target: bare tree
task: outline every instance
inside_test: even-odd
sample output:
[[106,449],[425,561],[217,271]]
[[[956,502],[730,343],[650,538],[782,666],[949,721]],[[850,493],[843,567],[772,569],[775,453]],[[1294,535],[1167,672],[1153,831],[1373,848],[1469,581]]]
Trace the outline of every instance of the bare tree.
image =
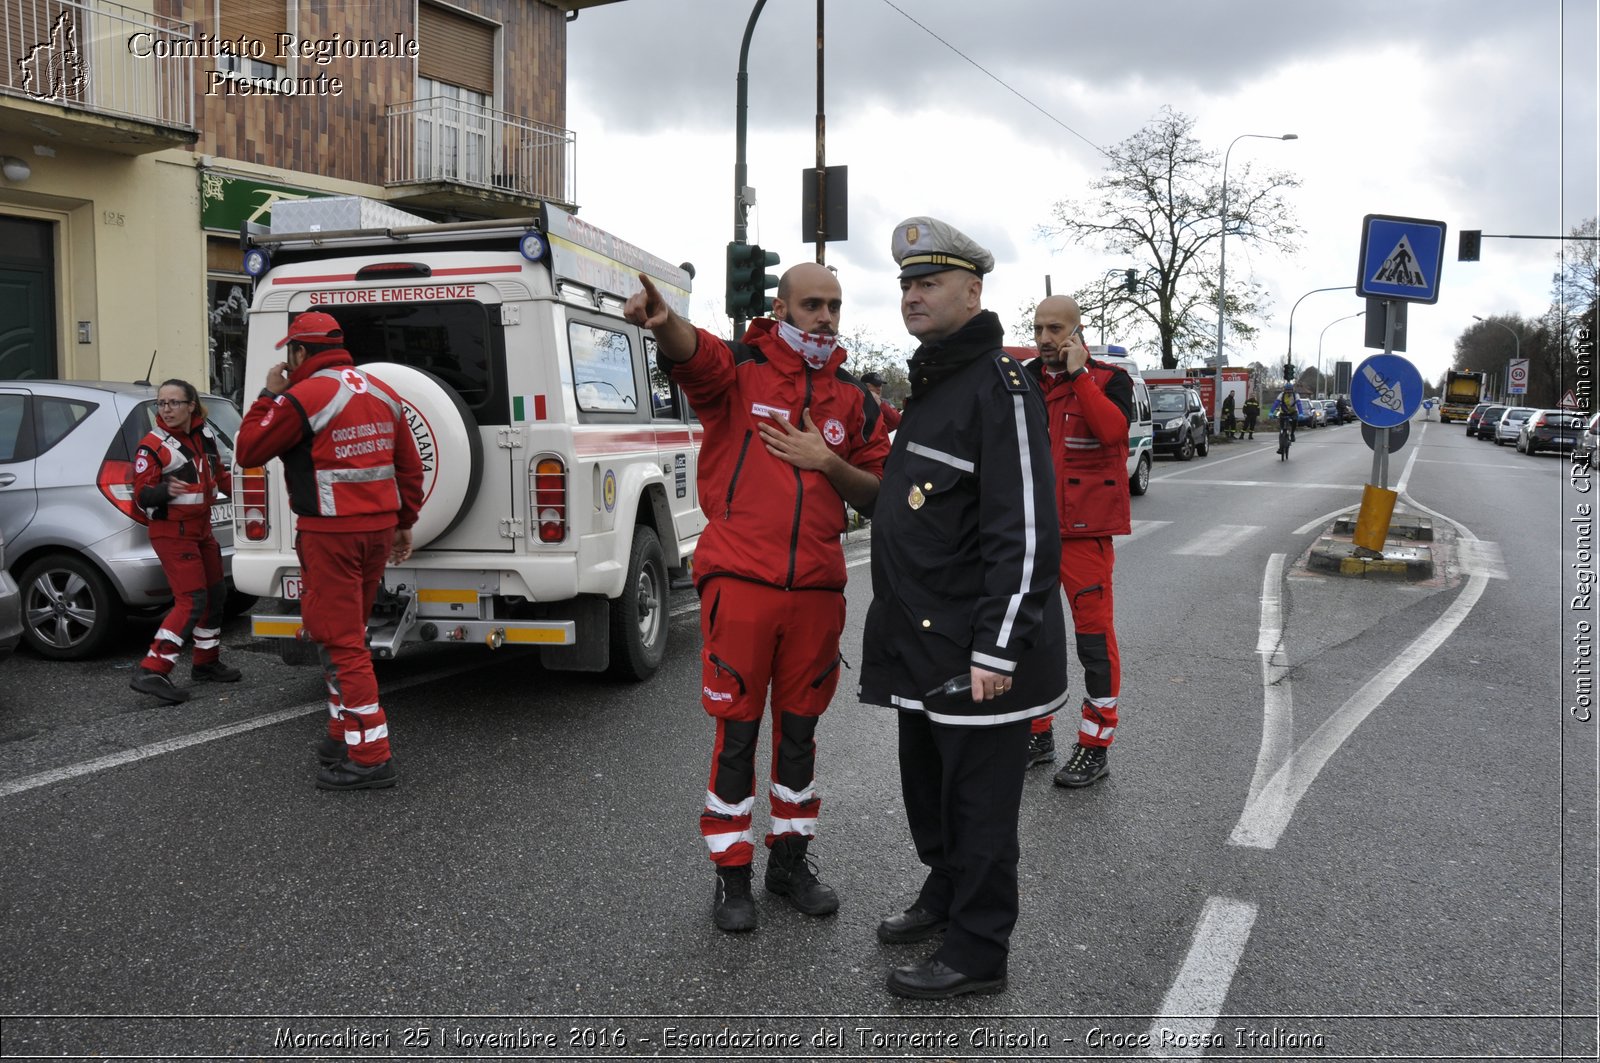
[[[1102,312],[1125,346],[1159,350],[1162,366],[1169,370],[1215,349],[1217,245],[1224,231],[1234,241],[1287,254],[1296,251],[1299,229],[1284,193],[1300,185],[1298,177],[1277,169],[1256,177],[1247,161],[1229,173],[1228,218],[1221,218],[1221,177],[1218,153],[1204,148],[1192,134],[1194,118],[1165,107],[1148,126],[1109,150],[1105,174],[1091,185],[1094,197],[1086,202],[1063,200],[1052,208],[1053,223],[1039,227],[1042,235],[1075,244],[1092,244],[1119,256],[1111,265],[1145,264],[1138,290],[1130,294],[1116,277],[1102,290],[1101,278],[1092,279],[1074,293],[1088,321]],[[1257,321],[1267,302],[1264,287],[1241,273],[1229,278],[1225,306],[1230,334],[1243,345],[1258,333]]]

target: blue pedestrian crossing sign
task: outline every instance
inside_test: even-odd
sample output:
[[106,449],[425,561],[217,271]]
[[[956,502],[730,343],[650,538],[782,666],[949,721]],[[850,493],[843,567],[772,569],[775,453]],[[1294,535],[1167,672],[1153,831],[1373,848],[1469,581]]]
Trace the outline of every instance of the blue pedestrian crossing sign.
[[1357,366],[1352,376],[1350,387],[1351,405],[1359,420],[1375,428],[1391,428],[1409,421],[1421,405],[1423,394],[1423,383],[1420,373],[1410,361],[1399,355],[1381,354],[1368,357]]
[[1356,292],[1363,297],[1412,301],[1431,304],[1437,302],[1447,226],[1441,221],[1370,214],[1364,218]]

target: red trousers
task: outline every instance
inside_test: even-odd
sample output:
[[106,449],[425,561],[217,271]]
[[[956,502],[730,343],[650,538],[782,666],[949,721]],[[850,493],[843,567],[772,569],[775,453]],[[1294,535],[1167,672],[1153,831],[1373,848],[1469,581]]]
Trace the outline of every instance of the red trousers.
[[362,765],[380,764],[390,759],[387,721],[379,700],[378,687],[366,638],[366,626],[393,542],[394,530],[390,529],[336,533],[300,530],[295,544],[302,567],[302,622],[307,635],[319,645],[329,697],[328,735],[345,741],[349,760]]
[[162,534],[158,526],[151,529],[150,541],[160,561],[174,597],[174,605],[164,618],[141,666],[146,670],[170,676],[184,644],[193,638],[193,664],[208,664],[219,658],[220,626],[226,592],[219,545],[207,527],[204,538],[187,538]]
[[751,824],[755,789],[754,763],[761,719],[771,690],[772,748],[769,795],[771,821],[766,846],[785,834],[814,837],[821,801],[815,786],[815,729],[818,717],[826,710],[838,682],[841,659],[838,646],[846,613],[842,592],[813,590],[789,591],[728,577],[710,580],[702,592],[702,703],[717,725],[710,777],[700,828],[713,862],[719,866],[748,866],[753,860]]
[[[1077,655],[1084,670],[1085,692],[1077,741],[1084,746],[1107,747],[1112,743],[1118,720],[1117,700],[1120,689],[1120,661],[1114,626],[1113,572],[1115,556],[1111,536],[1091,538],[1063,538],[1060,577],[1073,617]],[[1033,721],[1033,734],[1049,729],[1053,717],[1046,717]]]

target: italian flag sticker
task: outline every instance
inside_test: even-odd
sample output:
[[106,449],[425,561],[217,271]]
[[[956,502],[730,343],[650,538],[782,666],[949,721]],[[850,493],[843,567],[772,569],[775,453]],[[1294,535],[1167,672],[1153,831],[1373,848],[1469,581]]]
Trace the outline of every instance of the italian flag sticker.
[[547,419],[546,408],[546,399],[544,395],[519,395],[513,396],[513,420],[518,422],[535,421],[542,421]]

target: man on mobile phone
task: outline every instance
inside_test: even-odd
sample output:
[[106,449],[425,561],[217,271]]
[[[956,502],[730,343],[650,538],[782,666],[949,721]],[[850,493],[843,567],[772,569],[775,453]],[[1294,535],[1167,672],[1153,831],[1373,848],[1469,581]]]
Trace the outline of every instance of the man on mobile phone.
[[[1073,789],[1091,785],[1109,772],[1108,753],[1118,722],[1117,703],[1120,686],[1120,662],[1113,620],[1113,535],[1130,534],[1130,493],[1127,475],[1128,431],[1133,409],[1133,384],[1123,369],[1093,360],[1083,342],[1080,309],[1068,296],[1050,296],[1039,303],[1034,318],[1035,340],[1041,355],[1028,368],[1040,386],[1047,406],[1061,540],[1061,581],[1073,618],[1077,655],[1084,670],[1085,693],[1076,743],[1066,765],[1055,774],[1055,784]],[[1051,716],[1033,721],[1028,766],[1053,762],[1056,758]]]

